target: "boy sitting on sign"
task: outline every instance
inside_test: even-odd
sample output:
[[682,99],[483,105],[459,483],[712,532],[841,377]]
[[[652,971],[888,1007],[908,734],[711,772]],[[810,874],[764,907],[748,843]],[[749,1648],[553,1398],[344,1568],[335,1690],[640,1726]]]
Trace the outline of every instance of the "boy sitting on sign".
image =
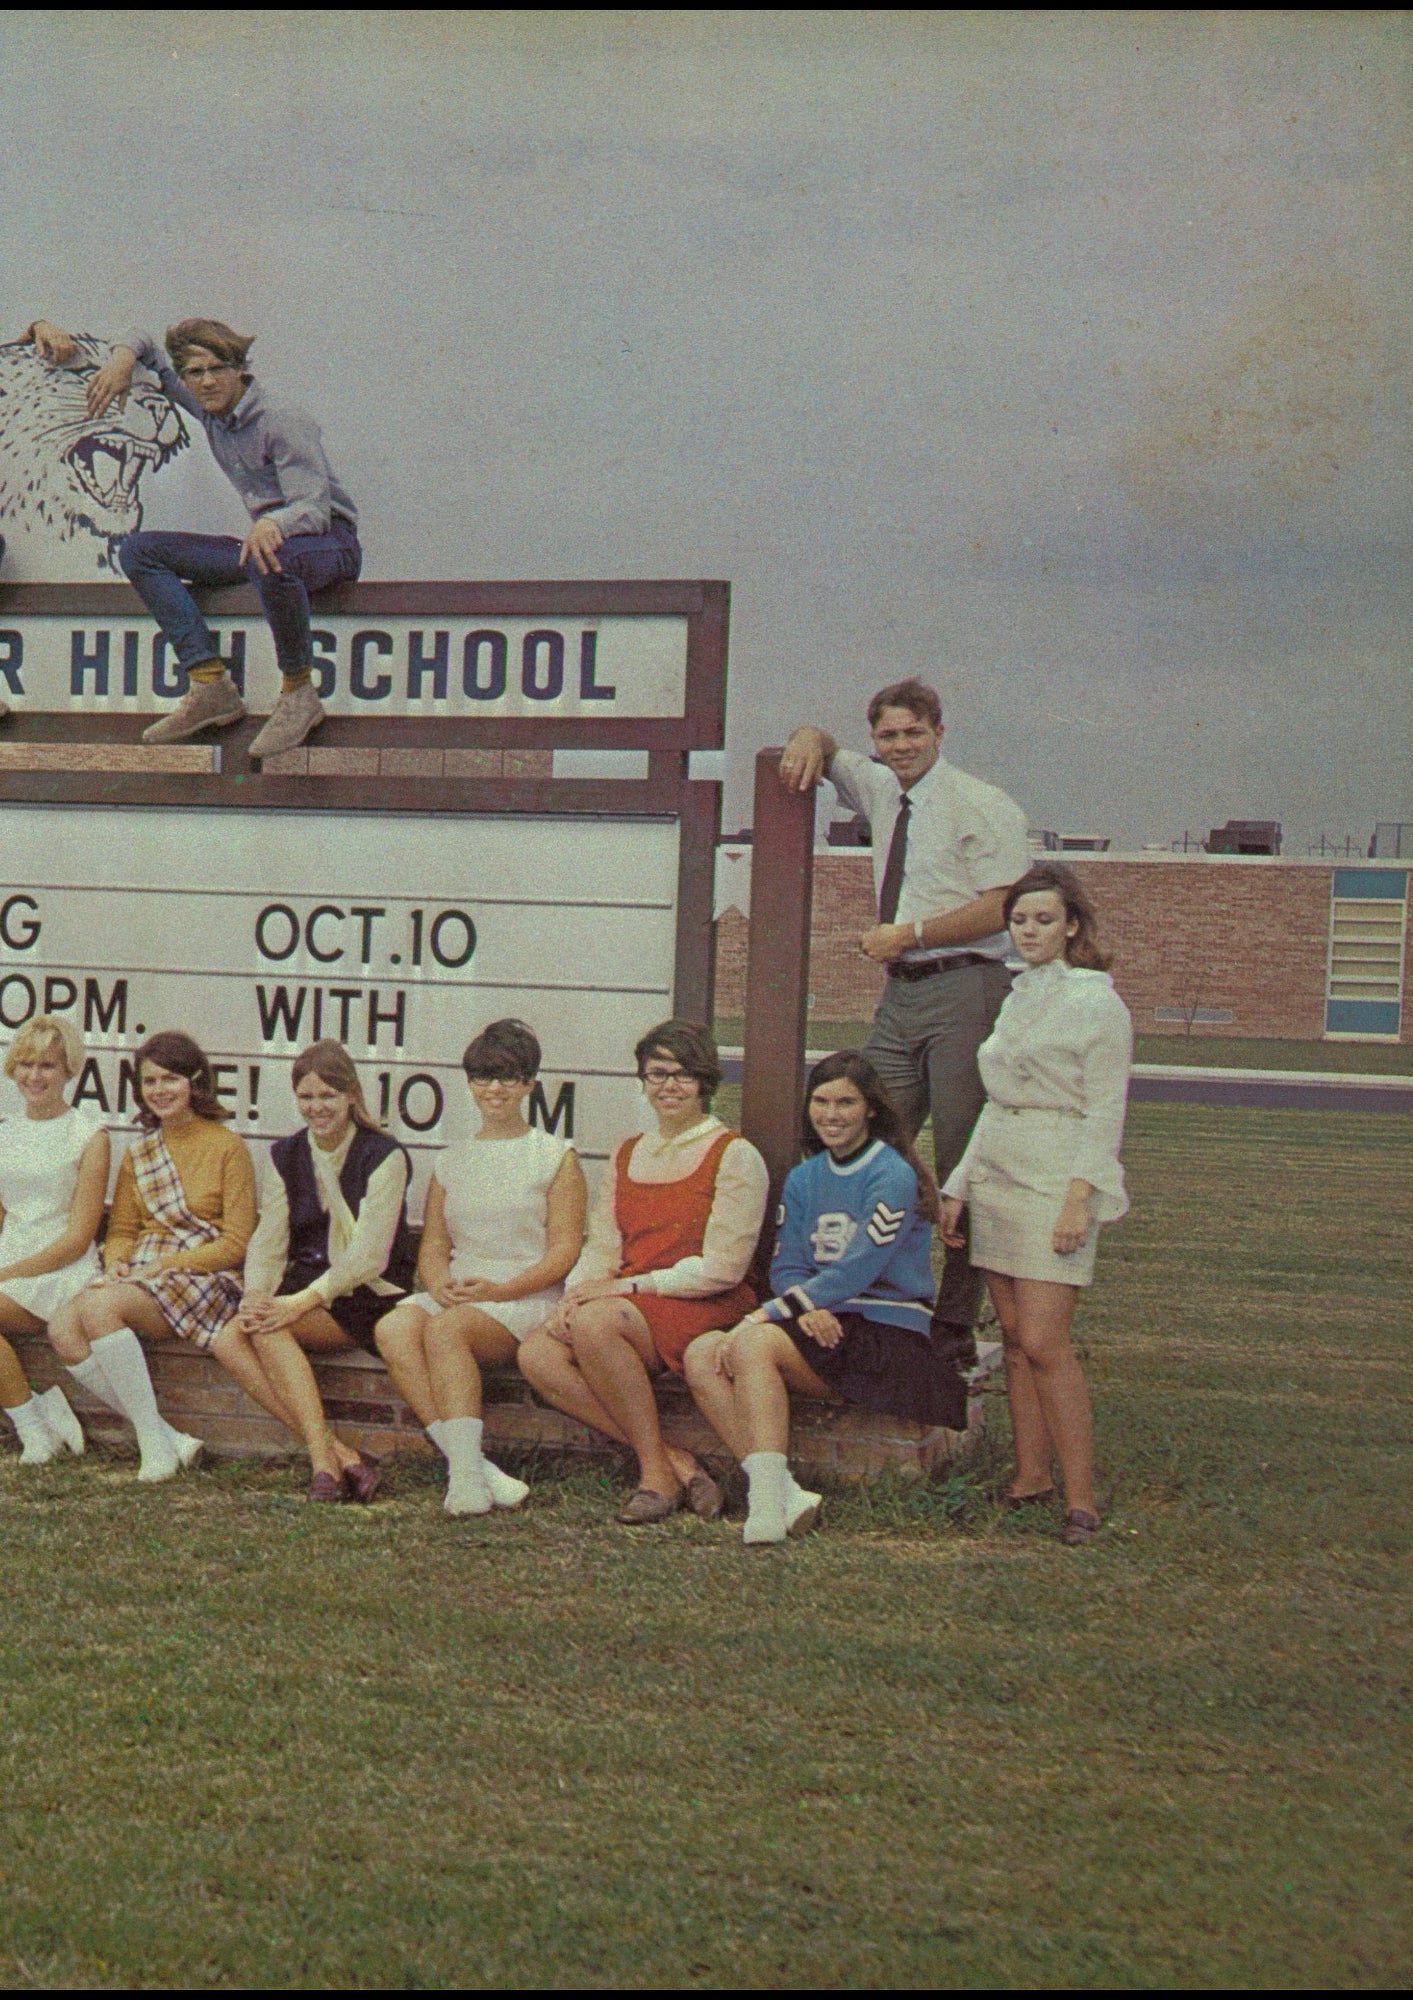
[[[143,731],[144,742],[173,743],[244,718],[244,702],[186,585],[233,586],[248,582],[256,588],[273,635],[283,687],[272,713],[249,747],[251,756],[263,759],[299,745],[325,716],[313,687],[309,592],[358,578],[362,559],[355,506],[327,461],[318,424],[300,411],[270,402],[244,365],[253,342],[215,319],[187,318],[167,330],[165,357],[151,336],[135,328],[124,333],[87,387],[88,414],[99,417],[115,399],[122,408],[138,362],[156,373],[171,401],[201,422],[218,464],[237,489],[253,520],[243,543],[233,537],[141,531],[128,536],[117,551],[122,567],[188,673],[191,689],[175,710]],[[63,365],[77,351],[71,335],[39,319],[28,330],[38,352]]]

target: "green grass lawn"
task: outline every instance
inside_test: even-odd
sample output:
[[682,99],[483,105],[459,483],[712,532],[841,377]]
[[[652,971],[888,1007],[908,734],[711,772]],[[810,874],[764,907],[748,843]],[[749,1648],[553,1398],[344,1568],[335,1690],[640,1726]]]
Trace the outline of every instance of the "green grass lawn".
[[1408,1618],[1409,1150],[1403,1118],[1138,1105],[1126,1145],[1135,1212],[1110,1232],[1080,1322],[1114,1513],[1095,1545],[1065,1552],[1048,1521],[1004,1515],[992,1498],[1006,1467],[1004,1400],[990,1401],[987,1442],[968,1472],[926,1486],[831,1494],[817,1534],[779,1551],[746,1553],[732,1524],[613,1529],[609,1478],[541,1469],[523,1516],[449,1522],[425,1471],[395,1467],[390,1498],[369,1510],[306,1508],[297,1466],[224,1466],[154,1491],[135,1486],[131,1459],[97,1456],[34,1473],[0,1460],[4,1553],[0,1979],[6,1986],[1385,1987],[1409,1982]]

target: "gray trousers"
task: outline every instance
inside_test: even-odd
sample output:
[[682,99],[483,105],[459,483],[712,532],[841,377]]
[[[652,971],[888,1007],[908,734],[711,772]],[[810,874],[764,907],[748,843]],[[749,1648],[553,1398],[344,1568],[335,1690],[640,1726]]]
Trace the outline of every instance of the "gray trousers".
[[[998,962],[956,966],[915,982],[890,977],[862,1051],[882,1079],[910,1136],[915,1137],[931,1112],[937,1181],[943,1183],[961,1158],[986,1097],[976,1063],[977,1050],[989,1035],[1011,985],[1011,973]],[[967,1251],[948,1248],[933,1325],[970,1329],[975,1323],[982,1296],[982,1276],[971,1268]]]

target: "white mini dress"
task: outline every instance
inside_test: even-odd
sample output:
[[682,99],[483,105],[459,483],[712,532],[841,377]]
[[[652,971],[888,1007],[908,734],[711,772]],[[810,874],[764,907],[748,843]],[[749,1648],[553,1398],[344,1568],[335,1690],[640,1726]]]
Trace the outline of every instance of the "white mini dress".
[[[970,1260],[974,1266],[1011,1276],[1084,1286],[1092,1282],[1099,1225],[1124,1215],[1129,1205],[1119,1158],[1132,1053],[1131,1017],[1107,974],[1055,962],[1020,973],[1001,1009],[992,1034],[978,1051],[978,1065],[988,1098],[962,1159],[944,1186],[943,1194],[967,1202],[970,1221]],[[1082,1179],[1094,1187],[1091,1228],[1084,1243],[1070,1255],[1055,1254],[1050,1239],[1072,1179]]]
[[[35,1255],[50,1246],[67,1228],[82,1155],[102,1123],[87,1110],[70,1108],[54,1119],[31,1119],[22,1114],[0,1122],[0,1203],[5,1213],[0,1235],[0,1269]],[[0,1280],[0,1292],[38,1319],[47,1321],[101,1273],[98,1251],[91,1243],[79,1258],[57,1270],[39,1275]]]
[[[452,1246],[451,1277],[480,1277],[493,1283],[514,1278],[544,1257],[549,1190],[570,1147],[569,1141],[536,1127],[517,1138],[505,1140],[469,1139],[449,1147],[440,1155],[435,1172],[444,1194],[444,1215]],[[562,1282],[519,1300],[488,1302],[477,1307],[520,1341],[546,1318],[564,1295]],[[420,1292],[407,1301],[432,1314],[443,1310],[428,1292]]]

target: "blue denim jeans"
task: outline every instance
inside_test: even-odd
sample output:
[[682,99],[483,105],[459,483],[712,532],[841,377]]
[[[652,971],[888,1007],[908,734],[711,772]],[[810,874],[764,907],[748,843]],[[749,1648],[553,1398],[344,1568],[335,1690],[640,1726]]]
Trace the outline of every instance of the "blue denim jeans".
[[231,537],[172,532],[138,532],[125,538],[117,552],[123,571],[173,647],[180,667],[188,669],[218,655],[218,646],[187,586],[228,587],[249,583],[257,591],[274,640],[279,671],[292,675],[310,666],[312,656],[309,593],[358,578],[363,555],[354,526],[337,516],[326,535],[289,537],[277,550],[281,571],[261,575],[253,563],[239,564],[240,542]]

